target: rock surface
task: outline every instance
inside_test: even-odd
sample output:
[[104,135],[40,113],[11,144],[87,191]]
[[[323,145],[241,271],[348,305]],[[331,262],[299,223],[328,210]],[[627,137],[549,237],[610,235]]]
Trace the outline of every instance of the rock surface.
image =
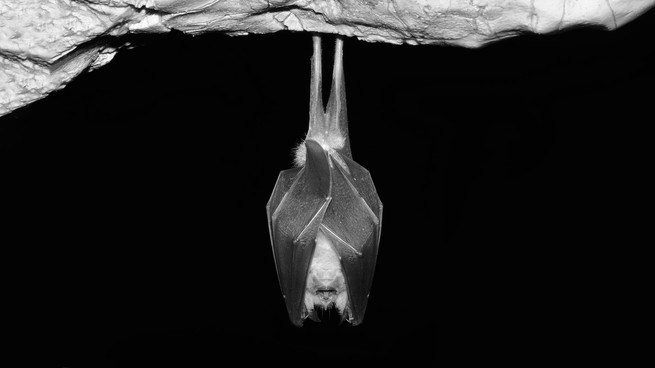
[[232,1],[208,0],[3,0],[0,4],[0,116],[45,96],[63,86],[83,71],[99,67],[109,62],[118,50],[127,43],[118,36],[136,32],[161,33],[175,29],[191,34],[215,31],[233,35],[246,35],[250,33],[270,33],[285,30],[342,34],[372,42],[450,45],[474,48],[505,38],[528,32],[541,34],[558,31],[575,26],[599,26],[612,30],[630,21],[654,6],[655,0],[297,0],[254,0]]

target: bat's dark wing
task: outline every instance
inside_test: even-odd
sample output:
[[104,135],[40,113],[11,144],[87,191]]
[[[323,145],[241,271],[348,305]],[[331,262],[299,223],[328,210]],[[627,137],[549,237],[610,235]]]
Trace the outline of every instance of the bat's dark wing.
[[326,154],[318,143],[311,141],[306,141],[307,157],[305,167],[286,170],[281,172],[267,207],[270,234],[278,277],[291,322],[300,326],[306,315],[303,304],[308,270],[313,256],[316,236],[324,214],[330,202],[330,169]]
[[349,296],[349,314],[348,319],[351,324],[358,325],[363,319],[373,278],[381,230],[382,206],[369,173],[366,169],[347,157],[341,157],[346,165],[345,169],[332,157],[332,200],[324,216],[321,227],[323,231],[332,241],[340,258]]

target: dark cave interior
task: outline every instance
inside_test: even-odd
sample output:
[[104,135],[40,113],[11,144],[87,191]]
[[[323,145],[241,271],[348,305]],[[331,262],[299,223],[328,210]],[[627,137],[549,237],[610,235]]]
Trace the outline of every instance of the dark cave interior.
[[646,127],[644,116],[652,115],[655,74],[653,11],[617,30],[579,29],[548,36],[524,35],[475,50],[448,47],[400,46],[346,40],[344,64],[353,158],[371,171],[386,212],[374,284],[363,325],[357,327],[309,322],[301,330],[289,324],[277,281],[264,210],[279,171],[292,166],[292,148],[304,137],[307,127],[311,35],[288,33],[239,37],[211,34],[194,37],[177,33],[132,37],[135,48],[122,50],[109,65],[83,75],[50,96],[0,118],[0,139],[6,243],[11,254],[11,287],[24,339],[37,340],[33,353],[62,367],[211,366],[230,358],[247,363],[382,363],[502,361],[530,362],[555,361],[570,335],[555,327],[574,314],[587,283],[576,276],[600,252],[595,241],[624,234],[619,219],[644,166]]

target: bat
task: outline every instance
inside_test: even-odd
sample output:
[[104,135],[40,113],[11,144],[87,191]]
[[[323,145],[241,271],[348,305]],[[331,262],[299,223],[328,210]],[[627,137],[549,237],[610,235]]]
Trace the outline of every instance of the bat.
[[374,274],[381,232],[382,206],[369,172],[352,159],[346,110],[345,83],[343,71],[343,39],[337,36],[330,94],[326,110],[322,100],[321,37],[313,35],[313,53],[311,64],[309,128],[305,140],[295,149],[295,168],[281,171],[266,208],[270,235],[278,279],[291,323],[301,327],[306,317],[318,321],[317,309],[336,308],[342,319],[355,326],[362,322],[365,312]]

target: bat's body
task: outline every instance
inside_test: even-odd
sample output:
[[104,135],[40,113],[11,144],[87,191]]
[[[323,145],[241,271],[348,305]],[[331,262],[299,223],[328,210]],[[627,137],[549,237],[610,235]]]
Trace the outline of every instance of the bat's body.
[[382,206],[368,171],[352,160],[348,135],[344,78],[342,64],[343,40],[337,39],[331,92],[326,112],[322,104],[321,57],[320,36],[313,36],[314,52],[312,63],[309,128],[305,141],[296,150],[296,167],[281,172],[267,207],[270,233],[279,281],[292,323],[301,327],[306,317],[315,318],[315,307],[326,309],[335,306],[344,319],[355,325],[362,323],[372,282],[380,236]]

